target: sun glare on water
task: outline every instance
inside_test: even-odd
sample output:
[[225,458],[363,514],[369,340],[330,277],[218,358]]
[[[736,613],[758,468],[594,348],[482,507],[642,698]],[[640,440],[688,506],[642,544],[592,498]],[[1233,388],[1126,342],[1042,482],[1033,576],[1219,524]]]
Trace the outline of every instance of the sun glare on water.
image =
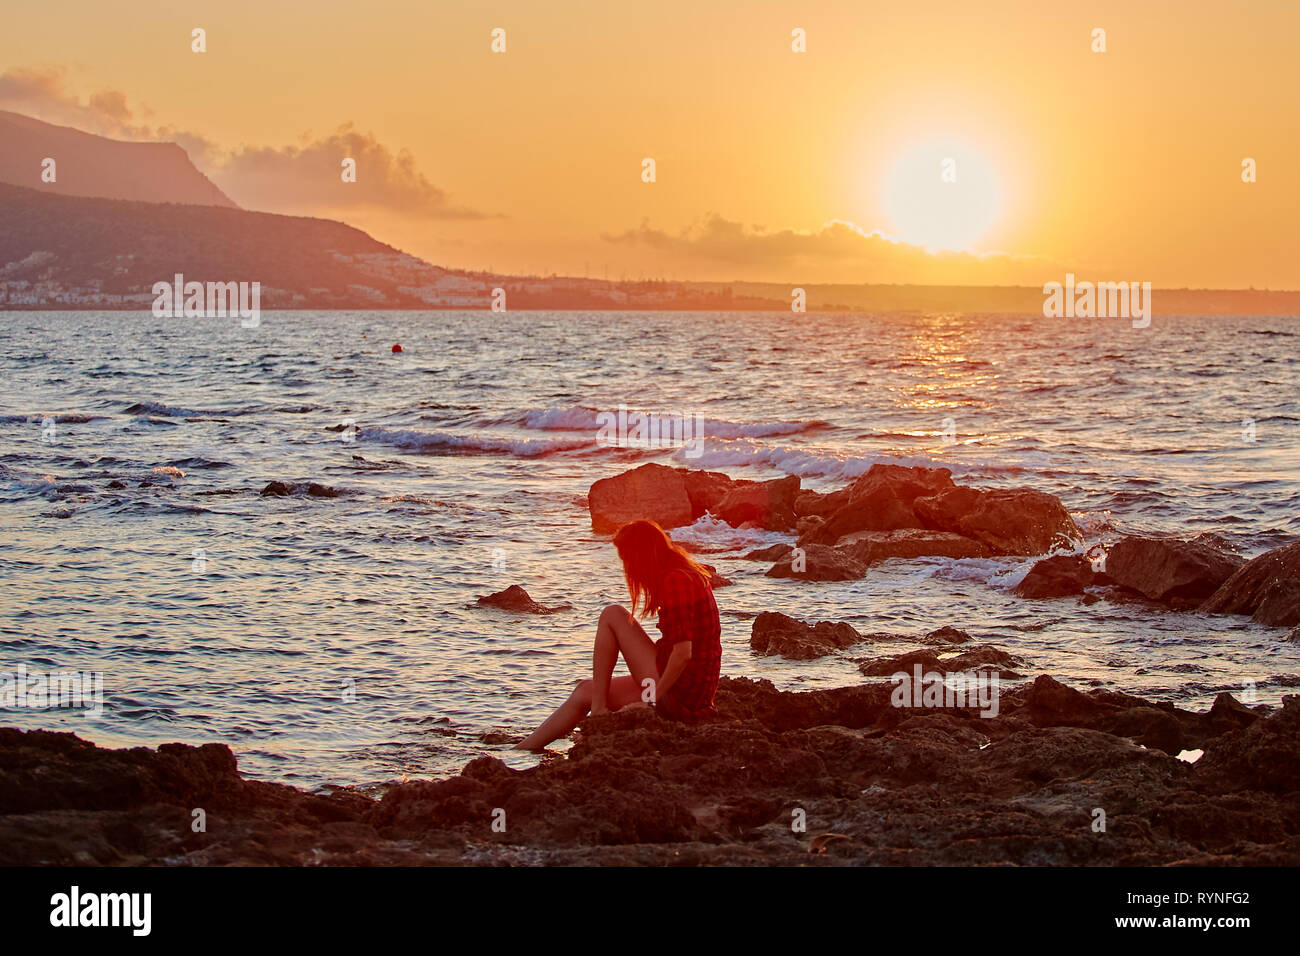
[[892,235],[906,242],[935,249],[967,250],[996,223],[1002,204],[1002,184],[994,167],[981,153],[964,144],[950,141],[935,140],[910,146],[900,154],[885,179],[884,208],[892,226]]

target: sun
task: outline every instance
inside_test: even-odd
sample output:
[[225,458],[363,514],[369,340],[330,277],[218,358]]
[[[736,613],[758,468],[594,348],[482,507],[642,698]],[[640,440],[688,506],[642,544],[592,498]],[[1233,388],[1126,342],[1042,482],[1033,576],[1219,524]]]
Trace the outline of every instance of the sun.
[[1002,185],[996,169],[979,151],[959,142],[937,139],[911,145],[901,152],[884,180],[884,209],[892,225],[892,235],[906,242],[934,249],[974,251],[971,246],[994,225],[1002,208]]

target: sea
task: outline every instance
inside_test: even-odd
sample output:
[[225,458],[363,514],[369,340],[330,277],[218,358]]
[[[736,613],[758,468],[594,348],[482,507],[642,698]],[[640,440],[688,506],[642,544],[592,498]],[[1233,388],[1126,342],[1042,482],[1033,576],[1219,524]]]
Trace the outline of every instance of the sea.
[[[960,484],[1036,488],[1059,496],[1086,534],[1077,547],[1098,556],[1121,534],[1220,535],[1247,558],[1300,537],[1300,322],[1296,318],[1155,316],[1145,329],[1123,319],[1048,319],[1032,315],[563,312],[266,312],[252,329],[234,318],[159,319],[147,312],[0,312],[0,675],[80,672],[102,679],[103,709],[14,706],[0,712],[0,725],[66,731],[107,747],[227,743],[246,776],[316,789],[448,776],[485,753],[522,769],[542,758],[509,750],[588,674],[596,619],[603,606],[628,599],[609,537],[593,533],[585,497],[592,482],[651,460],[758,480],[796,474],[808,489],[835,490],[879,462],[948,467]],[[728,526],[708,516],[671,534],[735,583],[720,590],[724,675],[767,680],[788,691],[859,683],[858,658],[910,651],[910,639],[949,624],[1022,657],[1027,678],[1046,673],[1079,688],[1109,687],[1199,710],[1225,690],[1256,704],[1276,704],[1300,684],[1300,644],[1247,618],[1165,610],[1140,603],[1023,600],[1010,592],[1033,560],[930,558],[879,564],[858,582],[816,583],[766,578],[767,564],[740,556],[792,536]],[[767,609],[901,636],[811,662],[759,656],[748,647],[753,616]],[[702,442],[641,448],[601,440],[599,426],[620,409],[703,422]],[[476,599],[516,583],[559,613],[535,617],[480,606]],[[334,495],[262,496],[270,481],[319,483]]]

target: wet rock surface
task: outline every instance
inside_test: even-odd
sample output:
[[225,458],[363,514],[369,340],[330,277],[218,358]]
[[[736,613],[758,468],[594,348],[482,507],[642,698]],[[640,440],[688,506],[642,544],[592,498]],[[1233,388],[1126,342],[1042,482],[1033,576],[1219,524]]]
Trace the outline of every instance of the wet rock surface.
[[815,659],[852,646],[862,641],[864,637],[849,624],[825,621],[809,624],[779,612],[764,611],[754,619],[751,631],[750,646],[761,655],[780,655],[789,659],[802,660]]
[[[894,557],[942,556],[971,557],[1042,554],[1077,540],[1082,534],[1057,497],[1031,489],[990,490],[954,485],[949,469],[876,464],[848,486],[827,494],[802,488],[797,475],[763,482],[731,479],[727,475],[650,463],[592,483],[587,498],[594,531],[613,534],[622,524],[644,517],[667,529],[692,523],[707,512],[732,526],[797,533],[800,548],[838,547],[855,563],[869,565]],[[844,578],[813,577],[818,581]]]
[[516,613],[525,613],[543,615],[548,615],[571,609],[572,605],[566,604],[551,606],[542,605],[534,600],[521,585],[512,585],[503,590],[478,598],[476,605],[491,607]]
[[989,557],[991,550],[981,542],[950,532],[915,529],[900,529],[891,531],[872,531],[856,532],[840,538],[836,547],[868,567],[891,558],[909,558],[933,556],[956,558],[972,558]]
[[[1300,697],[1267,715],[1221,698],[1208,713],[1193,713],[1112,691],[1080,692],[1046,676],[1002,693],[998,716],[984,719],[967,709],[893,707],[888,681],[803,693],[779,692],[766,681],[724,678],[717,696],[719,719],[695,726],[668,722],[645,708],[588,719],[574,748],[529,770],[514,771],[492,755],[479,757],[450,779],[393,784],[378,798],[346,788],[321,795],[241,778],[226,746],[101,749],[68,734],[0,729],[0,862],[11,864],[408,864],[1161,865],[1297,865],[1300,856]],[[206,833],[191,828],[195,808],[206,812]],[[1176,759],[1182,750],[1204,750],[1197,762]],[[1105,813],[1105,832],[1094,829],[1098,809]],[[807,817],[806,831],[791,828],[797,816]]]
[[1245,562],[1212,535],[1203,535],[1186,541],[1171,537],[1125,537],[1111,546],[1106,559],[1106,574],[1118,585],[1140,593],[1151,600],[1175,606],[1195,606],[1210,596]]
[[1244,564],[1225,581],[1202,606],[1202,610],[1213,613],[1250,614],[1257,622],[1270,626],[1292,626],[1300,624],[1300,540],[1289,545],[1268,551]]
[[272,480],[259,491],[261,496],[287,497],[292,496],[325,497],[330,498],[337,497],[345,493],[338,489],[316,482],[287,482]]
[[1016,595],[1029,599],[1042,599],[1078,595],[1083,595],[1084,589],[1109,580],[1104,576],[1094,572],[1090,561],[1083,555],[1056,555],[1037,562],[1020,582],[1012,590]]
[[814,581],[835,581],[860,579],[865,576],[868,567],[844,550],[826,545],[809,544],[792,550],[773,565],[765,574],[769,577],[791,578]]

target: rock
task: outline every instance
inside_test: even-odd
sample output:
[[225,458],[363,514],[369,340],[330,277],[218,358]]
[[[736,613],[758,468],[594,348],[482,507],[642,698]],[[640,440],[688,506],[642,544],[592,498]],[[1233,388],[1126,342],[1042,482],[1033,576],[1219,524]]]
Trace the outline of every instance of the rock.
[[971,641],[971,636],[965,631],[952,626],[945,626],[927,633],[924,638],[926,642],[934,644],[956,644]]
[[683,480],[691,508],[692,520],[698,519],[707,512],[716,516],[721,502],[737,483],[724,473],[695,470],[677,469]]
[[834,581],[860,579],[866,575],[866,566],[850,555],[835,548],[823,545],[810,544],[804,547],[793,548],[789,554],[782,558],[765,574],[769,577],[794,578],[817,581]]
[[824,520],[822,517],[809,515],[797,518],[796,520],[795,531],[798,536],[805,539],[812,532],[823,524]]
[[1118,585],[1140,593],[1151,600],[1169,604],[1198,603],[1211,596],[1245,561],[1221,547],[1215,539],[1204,536],[1185,541],[1170,537],[1150,537],[1128,536],[1115,543],[1109,550],[1106,561],[1106,574]]
[[793,546],[786,544],[776,544],[768,547],[751,550],[741,557],[745,560],[770,561],[777,561],[790,554]]
[[734,485],[718,503],[712,514],[734,527],[751,524],[773,531],[789,531],[795,524],[794,500],[799,491],[801,479],[797,475],[770,481]]
[[703,565],[709,575],[709,581],[710,587],[714,590],[733,585],[734,581],[720,574],[714,566],[706,564]]
[[587,493],[593,529],[596,533],[611,534],[630,521],[645,519],[656,522],[664,529],[690,524],[694,519],[691,501],[682,471],[655,463],[647,463],[629,471],[594,482]]
[[[1224,731],[1208,713],[1193,713],[1113,692],[1079,693],[1044,675],[1028,685],[1001,691],[998,715],[984,718],[974,709],[892,707],[890,681],[803,692],[778,692],[770,682],[723,677],[717,692],[718,719],[691,725],[664,720],[646,708],[587,719],[572,749],[518,772],[485,753],[448,778],[393,783],[378,797],[345,788],[314,795],[286,785],[244,780],[226,746],[103,749],[68,734],[0,729],[0,865],[401,865],[1061,866],[1300,865],[1296,788],[1300,777],[1300,699],[1288,698],[1279,712]],[[1206,751],[1194,765],[1142,741]],[[1093,807],[1104,807],[1113,823],[1101,839],[1090,827]],[[790,831],[793,807],[806,810],[808,834]],[[207,832],[191,830],[193,807],[208,810]],[[496,808],[505,810],[509,833],[490,829]]]
[[1027,555],[1044,554],[1059,546],[1069,545],[1083,537],[1081,532],[1059,499],[1049,494],[1032,489],[978,489],[963,486],[950,489],[929,497],[917,498],[913,503],[914,510],[924,527],[963,535],[981,541],[997,555]]
[[593,529],[599,533],[612,533],[628,522],[639,519],[653,520],[665,529],[692,523],[707,512],[735,527],[753,525],[776,531],[788,531],[795,527],[794,499],[799,492],[800,479],[796,476],[761,482],[733,479],[722,473],[673,468],[655,463],[648,463],[626,472],[593,483],[587,494]]
[[778,612],[764,611],[754,619],[751,632],[750,646],[761,655],[777,655],[796,660],[806,660],[822,657],[862,641],[863,636],[847,623],[822,621],[812,625]]
[[1300,624],[1300,540],[1289,545],[1271,550],[1245,563],[1226,580],[1200,608],[1211,613],[1251,614],[1256,621],[1267,626],[1291,626]]
[[1017,704],[1024,710],[1029,720],[1039,726],[1057,726],[1066,724],[1076,726],[1090,726],[1104,711],[1116,709],[1114,705],[1082,693],[1061,683],[1048,675],[1041,675],[1023,691]]
[[1252,617],[1255,621],[1268,626],[1286,626],[1300,620],[1300,581],[1292,580],[1286,580],[1278,582],[1264,591],[1261,600]]
[[1292,628],[1285,640],[1291,643],[1300,643],[1300,625]]
[[523,587],[518,585],[512,585],[503,590],[477,599],[476,605],[493,607],[518,613],[525,613],[547,615],[571,609],[572,605],[545,606],[533,600]]
[[125,483],[119,480],[115,479],[106,484],[106,488],[116,490],[126,488]]
[[900,671],[911,674],[915,665],[921,665],[923,673],[934,672],[944,674],[983,671],[997,671],[1000,678],[1016,679],[1022,676],[1009,668],[1024,664],[1021,659],[990,644],[977,645],[954,657],[941,657],[933,650],[923,649],[892,657],[869,660],[859,664],[859,671],[866,676],[889,676]]
[[337,497],[342,493],[333,487],[314,482],[302,482],[288,483],[280,481],[270,481],[260,492],[261,496],[297,496],[326,497],[330,498]]
[[1221,732],[1240,729],[1249,726],[1259,719],[1259,715],[1238,701],[1230,693],[1222,692],[1215,699],[1210,711],[1210,720],[1212,725]]
[[802,518],[811,516],[824,517],[848,502],[848,487],[829,493],[823,493],[812,490],[804,489],[799,492],[794,501],[794,508],[796,515]]
[[976,540],[955,533],[912,528],[887,531],[869,531],[855,532],[842,537],[836,542],[835,547],[846,552],[864,565],[870,566],[892,558],[911,558],[933,556],[956,558],[988,557],[991,553],[988,547]]
[[883,531],[924,527],[913,508],[913,503],[918,497],[929,496],[954,487],[949,469],[875,464],[849,487],[839,506],[825,515],[824,523],[811,530],[800,540],[801,544],[831,544],[846,535],[860,531]]
[[1089,560],[1084,555],[1055,555],[1036,562],[1024,579],[1012,589],[1013,593],[1028,599],[1041,599],[1083,594],[1084,589],[1096,583],[1096,575]]
[[1246,789],[1293,795],[1300,789],[1300,695],[1284,697],[1282,710],[1267,719],[1257,720],[1246,727],[1223,734],[1205,746],[1205,754],[1197,763],[1198,776],[1204,779],[1207,785],[1223,793]]

